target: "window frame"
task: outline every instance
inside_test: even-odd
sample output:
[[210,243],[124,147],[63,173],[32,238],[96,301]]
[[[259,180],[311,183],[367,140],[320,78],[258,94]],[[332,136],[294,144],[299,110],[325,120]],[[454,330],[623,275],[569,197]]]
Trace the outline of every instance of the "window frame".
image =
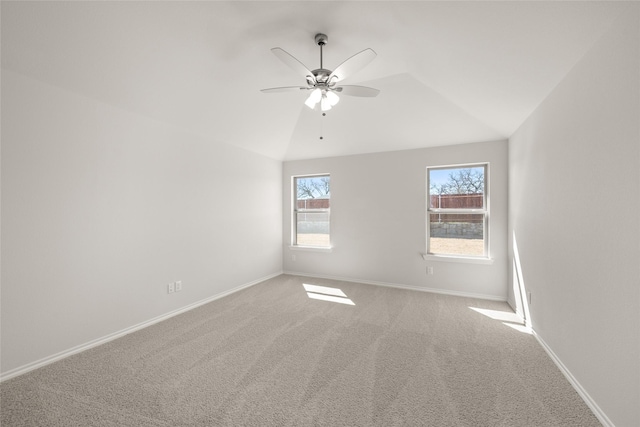
[[[426,169],[426,226],[426,252],[423,256],[425,260],[430,259],[477,262],[483,263],[487,261],[491,261],[490,252],[490,237],[489,233],[490,229],[490,162],[478,162],[476,163],[429,166]],[[431,252],[431,214],[483,214],[483,255],[435,253]],[[431,208],[431,192],[430,171],[435,170],[478,168],[482,167],[484,171],[483,208]]]
[[[297,180],[307,178],[321,178],[325,177],[329,178],[329,185],[331,185],[331,178],[330,173],[316,173],[318,174],[293,175],[291,183],[292,185],[292,213],[291,236],[291,248],[296,249],[306,249],[324,251],[332,249],[331,240],[331,190],[329,190],[329,207],[325,209],[299,209],[298,206],[297,185]],[[298,214],[303,213],[319,213],[321,212],[327,214],[329,226],[329,241],[328,245],[307,245],[298,243]]]

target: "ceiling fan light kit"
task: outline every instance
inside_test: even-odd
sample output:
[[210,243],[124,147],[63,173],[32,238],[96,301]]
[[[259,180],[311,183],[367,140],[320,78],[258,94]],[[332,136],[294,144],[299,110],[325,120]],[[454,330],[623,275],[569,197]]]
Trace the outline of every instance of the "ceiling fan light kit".
[[375,97],[380,93],[378,89],[362,86],[345,85],[337,86],[340,81],[364,67],[376,57],[376,53],[370,48],[364,50],[350,57],[332,71],[323,67],[323,47],[328,41],[327,35],[319,33],[314,37],[315,42],[320,48],[320,67],[312,71],[294,57],[279,47],[270,50],[287,65],[299,74],[303,74],[306,80],[306,86],[297,86],[270,88],[260,90],[264,93],[284,92],[306,90],[311,92],[304,103],[310,108],[315,110],[319,104],[321,112],[328,111],[340,101],[339,93],[344,95],[362,97]]

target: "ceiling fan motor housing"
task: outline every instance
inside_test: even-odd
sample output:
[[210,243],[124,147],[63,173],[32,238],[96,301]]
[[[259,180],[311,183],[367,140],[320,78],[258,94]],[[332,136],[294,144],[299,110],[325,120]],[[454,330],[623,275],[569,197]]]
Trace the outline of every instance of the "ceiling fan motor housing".
[[322,68],[320,68],[312,71],[315,77],[317,82],[322,84],[323,82],[324,84],[328,83],[328,79],[331,74],[331,70],[326,69]]

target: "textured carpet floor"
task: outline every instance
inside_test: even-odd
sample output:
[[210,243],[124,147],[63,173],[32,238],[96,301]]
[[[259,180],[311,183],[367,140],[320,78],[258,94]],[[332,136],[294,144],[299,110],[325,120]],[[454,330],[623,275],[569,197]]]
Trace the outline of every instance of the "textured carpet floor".
[[[511,311],[506,303],[472,299],[343,282],[282,275],[124,337],[0,384],[1,426],[476,426],[600,426],[597,420],[533,337],[484,314]],[[355,306],[310,298],[303,287],[304,283],[341,289]]]

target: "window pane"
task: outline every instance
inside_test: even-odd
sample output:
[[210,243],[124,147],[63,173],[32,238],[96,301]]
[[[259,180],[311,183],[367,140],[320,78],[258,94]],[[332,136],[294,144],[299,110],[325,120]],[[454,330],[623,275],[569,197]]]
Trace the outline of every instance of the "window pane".
[[297,210],[317,210],[315,209],[325,210],[330,207],[330,198],[320,198],[318,199],[301,199],[297,200]]
[[[298,208],[314,209],[321,208],[328,208],[330,193],[330,176],[314,176],[312,177],[297,177],[295,181],[296,183],[296,198],[298,202]],[[320,202],[320,200],[324,200],[324,202]]]
[[484,256],[484,214],[471,214],[431,213],[429,224],[429,253],[438,254],[479,256]]
[[296,213],[297,222],[296,227],[297,232],[296,241],[296,245],[307,246],[330,246],[329,221],[329,211],[323,212],[300,212]]
[[438,169],[429,169],[429,208],[452,209],[484,209],[485,168],[482,166],[469,167]]
[[295,177],[294,181],[295,185],[294,190],[295,203],[294,208],[295,234],[294,244],[301,246],[330,247],[330,175],[318,175],[312,176]]

